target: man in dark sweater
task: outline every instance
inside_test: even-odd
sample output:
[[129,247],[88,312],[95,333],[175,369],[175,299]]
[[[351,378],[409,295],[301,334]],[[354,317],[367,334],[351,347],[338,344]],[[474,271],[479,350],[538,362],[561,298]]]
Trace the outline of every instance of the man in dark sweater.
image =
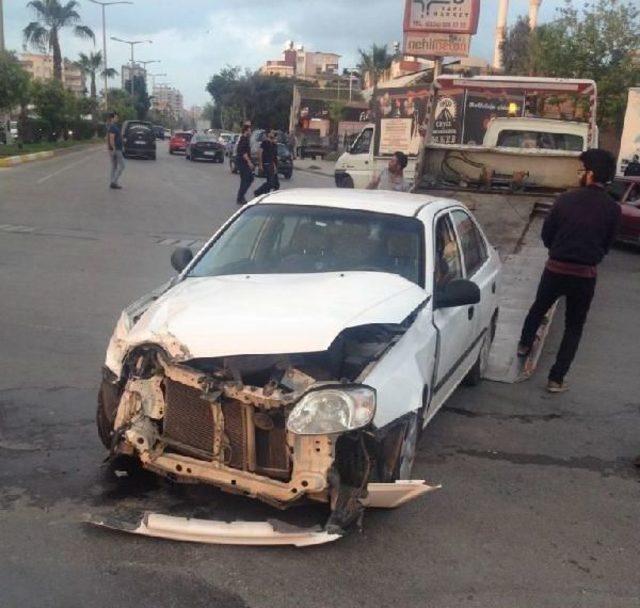
[[538,328],[550,307],[562,296],[566,296],[565,330],[555,363],[549,373],[547,390],[553,394],[568,390],[564,380],[576,353],[595,289],[597,272],[597,266],[608,252],[615,238],[621,214],[620,206],[611,199],[603,186],[613,178],[615,171],[615,160],[611,154],[602,149],[589,149],[580,156],[583,168],[580,172],[580,188],[566,192],[558,197],[542,228],[542,239],[549,252],[549,257],[538,288],[536,298],[523,325],[517,356],[526,357],[532,348]]

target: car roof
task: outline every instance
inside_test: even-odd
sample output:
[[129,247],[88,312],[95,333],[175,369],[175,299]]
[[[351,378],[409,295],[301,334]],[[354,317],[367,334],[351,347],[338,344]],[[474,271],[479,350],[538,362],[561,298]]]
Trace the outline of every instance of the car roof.
[[[256,204],[279,204],[317,206],[359,210],[392,214],[409,217],[415,217],[423,207],[438,202],[443,202],[443,199],[426,195],[377,190],[342,189],[334,188],[302,188],[298,189],[290,189],[269,193]],[[452,205],[456,201],[446,201]]]

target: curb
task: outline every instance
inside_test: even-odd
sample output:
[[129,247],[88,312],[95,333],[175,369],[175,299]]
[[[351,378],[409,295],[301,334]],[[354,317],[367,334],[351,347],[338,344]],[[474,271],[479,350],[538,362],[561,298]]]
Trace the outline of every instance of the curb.
[[0,158],[0,167],[10,167],[25,163],[55,157],[55,151],[44,151],[35,153],[13,156],[4,158]]

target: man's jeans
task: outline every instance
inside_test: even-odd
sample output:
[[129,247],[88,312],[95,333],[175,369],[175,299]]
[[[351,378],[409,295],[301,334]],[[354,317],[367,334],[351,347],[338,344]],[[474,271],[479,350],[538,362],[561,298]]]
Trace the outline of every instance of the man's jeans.
[[586,319],[594,293],[596,282],[596,278],[585,278],[555,273],[545,269],[540,282],[535,300],[524,323],[520,340],[521,346],[532,347],[538,329],[546,313],[559,297],[566,296],[565,326],[563,338],[557,356],[556,361],[549,374],[549,380],[561,383],[569,369],[577,351]]
[[110,184],[117,185],[120,177],[125,167],[123,152],[120,150],[115,150],[110,152],[111,160],[111,179]]
[[240,174],[240,187],[237,196],[237,203],[241,204],[245,202],[245,196],[254,178],[253,173],[246,161],[242,160],[237,162],[237,167]]
[[264,167],[264,172],[266,179],[265,183],[255,191],[255,195],[257,196],[268,193],[272,190],[279,190],[280,186],[276,167],[272,164],[268,163],[263,165]]

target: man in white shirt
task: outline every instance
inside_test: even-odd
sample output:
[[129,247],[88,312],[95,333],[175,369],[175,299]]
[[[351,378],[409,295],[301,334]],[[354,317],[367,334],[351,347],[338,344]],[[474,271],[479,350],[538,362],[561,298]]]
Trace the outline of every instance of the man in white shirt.
[[389,190],[400,192],[409,192],[411,185],[404,179],[403,172],[408,163],[408,159],[407,155],[399,151],[394,153],[388,164],[388,167],[378,174],[374,176],[370,183],[368,184],[367,189]]

